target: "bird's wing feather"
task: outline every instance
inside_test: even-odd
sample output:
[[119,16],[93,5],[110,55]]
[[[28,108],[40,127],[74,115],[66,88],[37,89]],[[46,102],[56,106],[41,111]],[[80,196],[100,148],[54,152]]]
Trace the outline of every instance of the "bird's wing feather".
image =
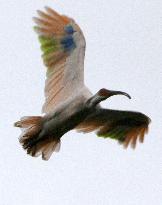
[[87,117],[83,122],[76,127],[76,130],[80,132],[89,133],[87,132],[97,131],[97,135],[100,137],[116,139],[126,147],[130,144],[131,144],[132,148],[135,148],[137,140],[138,138],[140,142],[143,142],[145,133],[147,133],[150,120],[148,117],[141,113],[128,111],[120,111],[114,110],[104,109],[98,108],[96,112]]
[[54,109],[58,105],[66,100],[72,95],[78,94],[79,90],[81,90],[84,86],[84,62],[85,44],[85,40],[82,32],[77,24],[71,19],[65,16],[60,15],[55,11],[50,8],[46,8],[46,12],[38,11],[39,18],[35,17],[34,20],[36,24],[35,29],[39,36],[39,40],[41,45],[41,49],[43,52],[42,58],[47,68],[45,87],[45,102],[42,109],[42,112],[48,113]]

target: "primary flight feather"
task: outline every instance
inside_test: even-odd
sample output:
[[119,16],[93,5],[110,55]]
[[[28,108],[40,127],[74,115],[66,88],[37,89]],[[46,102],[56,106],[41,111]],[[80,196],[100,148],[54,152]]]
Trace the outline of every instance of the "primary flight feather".
[[41,155],[43,160],[48,160],[54,151],[59,151],[60,147],[60,139],[65,133],[73,129],[85,133],[95,131],[99,137],[110,138],[117,140],[126,147],[130,144],[134,149],[138,138],[140,142],[143,142],[145,133],[148,131],[148,127],[150,120],[147,116],[139,112],[123,111],[104,109],[99,105],[100,102],[114,95],[124,95],[130,98],[130,97],[127,93],[119,91],[113,91],[102,88],[93,96],[84,83],[84,58],[86,45],[84,36],[80,28],[73,19],[59,14],[51,8],[45,7],[46,12],[38,11],[38,17],[33,18],[36,25],[34,28],[38,35],[39,41],[41,45],[42,55],[43,61],[47,69],[45,85],[45,102],[42,108],[43,116],[31,116],[23,117],[14,125],[22,129],[22,133],[19,140],[25,150],[32,156],[37,156]]

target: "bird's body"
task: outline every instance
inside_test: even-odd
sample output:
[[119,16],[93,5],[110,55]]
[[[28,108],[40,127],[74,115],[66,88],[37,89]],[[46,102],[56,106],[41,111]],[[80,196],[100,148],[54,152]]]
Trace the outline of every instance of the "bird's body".
[[84,84],[84,64],[85,48],[86,46],[84,36],[80,28],[71,18],[60,15],[50,8],[46,8],[46,12],[38,11],[40,18],[33,18],[37,25],[35,29],[39,35],[39,39],[43,53],[42,57],[45,65],[47,66],[47,70],[45,86],[45,102],[42,108],[43,116],[34,116],[24,117],[19,121],[15,123],[15,126],[20,127],[23,131],[19,141],[31,156],[37,156],[42,155],[42,159],[48,160],[53,152],[59,150],[61,137],[70,130],[74,129],[85,133],[95,131],[97,135],[106,138],[112,138],[117,140],[126,147],[130,144],[135,148],[137,139],[143,142],[144,136],[147,131],[150,120],[147,116],[139,112],[123,111],[104,109],[99,105],[100,102],[114,95],[124,95],[130,98],[129,94],[119,91],[113,91],[105,89],[100,89],[94,96]]
[[52,133],[53,137],[55,138],[59,137],[59,138],[63,136],[65,133],[74,128],[80,123],[92,112],[93,112],[93,108],[89,107],[88,108],[88,104],[86,104],[87,98],[84,96],[78,95],[71,99],[66,102],[58,107],[51,113],[44,116],[44,122],[45,120],[44,127],[44,131],[47,132],[45,135],[48,135],[48,133]]

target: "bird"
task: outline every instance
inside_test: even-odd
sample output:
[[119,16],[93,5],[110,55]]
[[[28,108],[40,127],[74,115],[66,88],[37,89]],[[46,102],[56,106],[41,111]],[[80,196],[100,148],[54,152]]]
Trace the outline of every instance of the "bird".
[[53,152],[57,152],[60,150],[61,142],[61,137],[69,131],[74,129],[78,132],[87,133],[94,132],[99,137],[108,138],[116,140],[126,148],[130,145],[134,149],[136,146],[137,140],[142,143],[144,141],[144,137],[148,132],[149,123],[151,122],[150,118],[141,112],[116,110],[103,108],[99,103],[115,95],[122,95],[131,98],[129,94],[125,92],[106,89],[107,88],[101,88],[94,96],[84,83],[84,60],[86,47],[86,43],[84,35],[78,24],[70,17],[60,14],[51,8],[46,6],[44,11],[38,10],[37,13],[38,17],[34,17],[33,19],[35,23],[34,30],[36,31],[41,46],[43,62],[47,69],[46,73],[45,88],[45,101],[42,107],[42,114],[39,116],[29,116],[21,117],[19,121],[15,122],[13,126],[21,128],[22,132],[19,138],[19,142],[29,155],[36,157],[41,156],[43,160],[49,160]]

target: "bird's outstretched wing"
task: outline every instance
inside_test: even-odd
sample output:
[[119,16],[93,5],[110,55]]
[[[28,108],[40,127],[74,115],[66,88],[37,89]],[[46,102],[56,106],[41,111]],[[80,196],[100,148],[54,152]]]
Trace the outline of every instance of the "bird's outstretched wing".
[[39,36],[39,40],[41,45],[41,49],[43,52],[42,58],[47,68],[46,80],[45,85],[45,102],[41,111],[47,113],[51,111],[58,105],[66,100],[73,95],[79,92],[84,86],[84,64],[85,44],[85,40],[82,32],[78,25],[72,19],[65,16],[59,14],[55,11],[45,6],[46,12],[38,11],[39,18],[35,17],[33,18],[36,24],[35,29]]
[[138,112],[124,111],[111,110],[107,109],[103,109],[99,108],[96,112],[87,117],[86,120],[76,127],[77,131],[86,133],[94,131],[97,131],[97,135],[100,137],[116,139],[126,147],[130,144],[131,144],[132,148],[135,148],[136,144],[138,138],[141,143],[144,139],[144,135],[148,132],[148,127],[150,120],[147,116],[143,114]]

